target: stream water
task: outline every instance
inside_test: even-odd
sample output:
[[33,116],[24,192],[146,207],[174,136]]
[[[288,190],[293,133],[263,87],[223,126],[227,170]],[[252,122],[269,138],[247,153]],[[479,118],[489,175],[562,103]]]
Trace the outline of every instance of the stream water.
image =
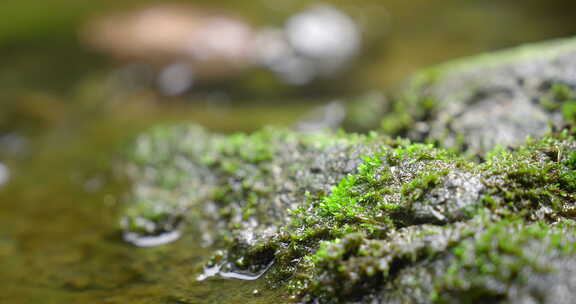
[[[340,9],[360,24],[366,47],[353,62],[353,66],[340,76],[307,86],[296,86],[268,81],[258,75],[240,79],[253,79],[240,84],[223,81],[208,85],[202,93],[165,97],[148,87],[116,90],[110,79],[122,64],[77,43],[76,30],[94,12],[102,13],[139,5],[142,1],[132,1],[120,8],[111,0],[85,7],[66,0],[48,0],[41,3],[5,0],[0,6],[0,153],[0,303],[281,303],[289,301],[283,291],[267,288],[265,280],[240,280],[233,278],[213,278],[198,282],[199,265],[216,248],[201,248],[196,231],[185,231],[181,239],[166,245],[148,248],[137,248],[121,240],[118,222],[129,183],[116,168],[119,153],[134,135],[157,123],[192,121],[218,132],[249,131],[266,124],[291,125],[312,107],[337,98],[349,103],[370,90],[396,86],[399,80],[418,68],[452,58],[500,48],[520,43],[570,35],[576,32],[572,1],[459,1],[391,0],[377,4],[373,1],[327,1],[322,4]],[[232,11],[262,26],[275,25],[315,3],[310,1],[199,1]]]

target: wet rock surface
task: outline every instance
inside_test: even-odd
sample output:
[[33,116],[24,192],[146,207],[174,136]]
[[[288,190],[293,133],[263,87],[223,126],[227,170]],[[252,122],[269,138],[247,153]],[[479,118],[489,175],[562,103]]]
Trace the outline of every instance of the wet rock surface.
[[474,154],[485,154],[497,145],[518,146],[522,144],[527,136],[538,138],[543,136],[553,128],[561,126],[572,119],[572,103],[575,99],[576,77],[576,42],[572,40],[560,40],[545,43],[523,46],[517,48],[459,60],[427,69],[413,77],[405,92],[398,94],[390,108],[392,114],[385,114],[381,127],[388,133],[394,135],[405,135],[415,140],[433,139],[448,147],[455,147]]
[[123,221],[125,235],[129,241],[158,237],[176,231],[184,233],[186,228],[201,231],[203,243],[221,247],[210,260],[202,263],[204,273],[199,279],[219,276],[224,278],[267,281],[270,288],[280,288],[292,302],[307,303],[569,303],[576,293],[573,275],[576,270],[576,223],[576,144],[572,106],[576,84],[573,42],[556,42],[549,45],[481,57],[426,71],[415,77],[414,90],[392,104],[382,126],[403,135],[437,143],[425,144],[375,133],[362,135],[334,132],[299,133],[283,129],[269,128],[250,134],[218,135],[192,125],[158,127],[140,136],[126,155],[124,169],[135,180]]
[[[278,234],[280,228],[288,223],[290,210],[295,208],[310,195],[319,195],[327,192],[349,173],[353,173],[362,161],[362,156],[377,148],[379,144],[366,136],[353,136],[334,134],[297,134],[284,130],[268,129],[251,135],[239,134],[229,136],[213,135],[196,126],[176,126],[172,127],[160,127],[139,137],[127,157],[130,161],[125,168],[129,175],[136,180],[123,221],[125,240],[140,246],[144,241],[155,237],[161,239],[171,231],[181,229],[184,221],[202,231],[203,241],[208,246],[220,241],[233,247],[228,258],[218,258],[239,262],[228,267],[250,269],[256,272],[263,268],[261,263],[268,264],[273,257],[271,249],[267,246],[260,248],[269,238]],[[255,253],[248,259],[235,253],[251,249]]]

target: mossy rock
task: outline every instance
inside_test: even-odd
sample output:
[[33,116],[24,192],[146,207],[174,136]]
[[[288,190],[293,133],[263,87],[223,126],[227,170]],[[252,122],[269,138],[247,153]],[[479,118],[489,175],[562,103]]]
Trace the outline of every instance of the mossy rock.
[[[576,141],[569,131],[551,134],[540,140],[531,140],[514,151],[500,148],[487,155],[485,162],[477,163],[444,149],[373,134],[367,136],[334,132],[306,134],[271,128],[248,135],[240,134],[225,136],[209,133],[198,126],[158,127],[140,136],[127,156],[127,167],[136,182],[124,221],[125,234],[153,238],[188,225],[203,232],[203,240],[222,248],[204,265],[205,275],[252,279],[265,275],[271,286],[282,288],[297,301],[313,303],[369,303],[375,301],[406,303],[501,301],[512,302],[518,297],[544,299],[544,303],[557,303],[558,297],[533,295],[530,290],[546,289],[532,278],[538,277],[547,287],[559,278],[566,278],[574,262],[573,247],[576,188]],[[514,253],[505,248],[507,235],[522,234],[525,229],[530,232],[515,243]],[[524,249],[543,254],[545,258],[522,254]],[[477,256],[473,260],[461,252]],[[564,287],[563,292],[576,297]]]
[[267,280],[271,288],[279,288],[294,301],[307,303],[571,303],[576,294],[576,223],[576,142],[575,133],[576,43],[570,40],[522,48],[464,60],[424,71],[413,78],[409,90],[391,102],[381,126],[390,133],[414,139],[391,138],[378,132],[365,135],[335,132],[300,133],[280,128],[267,128],[251,134],[219,135],[193,125],[159,126],[139,136],[126,154],[123,168],[134,181],[122,222],[125,240],[143,247],[173,240],[187,228],[198,230],[202,243],[219,248],[202,266],[201,280],[213,276]]
[[[253,134],[237,134],[229,136],[211,134],[198,126],[174,126],[158,127],[138,137],[135,143],[126,155],[125,171],[135,181],[123,219],[124,237],[127,241],[143,246],[158,244],[180,230],[184,222],[193,223],[196,228],[202,232],[202,242],[207,245],[222,243],[234,246],[237,250],[254,249],[264,239],[263,235],[277,235],[281,227],[287,224],[290,210],[296,208],[311,195],[323,195],[348,174],[354,172],[362,161],[362,157],[379,147],[383,138],[367,135],[347,135],[342,133],[318,134],[300,134],[281,129],[268,128]],[[271,261],[270,249],[264,248],[257,253],[258,260]]]
[[381,127],[384,132],[391,135],[404,135],[416,140],[437,141],[445,147],[453,147],[475,154],[485,154],[497,145],[508,146],[517,146],[522,144],[527,137],[539,138],[555,128],[574,123],[576,116],[576,73],[576,39],[566,39],[524,46],[506,50],[457,60],[423,70],[410,79],[406,88],[388,102],[388,110],[381,123]]

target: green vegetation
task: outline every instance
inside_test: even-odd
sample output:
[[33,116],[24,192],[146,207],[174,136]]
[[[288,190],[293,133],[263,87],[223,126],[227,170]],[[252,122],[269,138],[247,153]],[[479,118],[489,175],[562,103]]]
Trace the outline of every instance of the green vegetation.
[[521,146],[527,136],[538,138],[553,130],[561,129],[566,124],[572,125],[576,124],[576,97],[574,80],[564,72],[566,66],[571,66],[570,55],[575,46],[573,38],[540,44],[525,46],[491,54],[466,58],[425,69],[413,76],[404,88],[389,98],[386,104],[387,111],[382,114],[380,129],[383,133],[393,136],[403,136],[415,141],[436,143],[440,146],[475,156],[483,156],[497,145],[512,146],[516,147]]
[[427,83],[418,83],[417,85],[413,85],[402,95],[393,102],[391,110],[387,113],[386,113],[381,121],[381,128],[384,133],[393,136],[408,136],[410,131],[413,131],[414,125],[419,122],[425,122],[431,119],[438,107],[438,103],[435,98],[422,93],[431,82]]
[[[555,303],[554,294],[531,290],[547,290],[539,282],[570,289],[569,281],[560,279],[576,271],[575,227],[572,222],[576,215],[576,142],[572,104],[576,98],[572,87],[562,81],[535,77],[525,80],[517,71],[532,68],[526,58],[515,61],[503,56],[504,68],[481,61],[488,70],[476,71],[466,64],[430,70],[414,78],[408,93],[390,103],[381,125],[386,134],[402,135],[412,140],[374,133],[363,135],[326,131],[308,135],[284,129],[268,128],[251,134],[213,135],[200,128],[183,126],[156,128],[139,139],[129,157],[128,171],[137,177],[133,200],[125,214],[126,230],[146,236],[157,232],[137,225],[178,229],[184,221],[221,249],[203,267],[206,275],[258,277],[264,274],[267,283],[302,303],[387,302],[399,303],[432,302],[439,303],[509,301],[519,294],[544,303]],[[502,107],[511,113],[496,113],[489,107]],[[563,52],[547,52],[543,62]],[[473,110],[488,115],[478,120]],[[483,71],[495,77],[487,81]]]
[[[548,263],[528,259],[526,247],[571,253],[565,241],[559,241],[560,231],[547,225],[573,216],[576,193],[576,142],[569,130],[551,134],[540,140],[530,140],[518,149],[497,148],[487,155],[485,162],[475,163],[452,152],[432,145],[392,139],[374,134],[366,136],[335,133],[299,134],[285,130],[269,128],[250,135],[238,134],[226,137],[208,134],[200,128],[180,126],[156,129],[140,139],[132,155],[137,173],[161,164],[165,173],[150,180],[145,198],[152,193],[166,194],[166,204],[156,200],[136,200],[126,213],[130,223],[155,223],[166,228],[166,219],[184,221],[199,227],[226,227],[210,237],[229,249],[214,257],[209,265],[219,265],[222,272],[262,273],[273,260],[275,264],[267,275],[270,284],[284,287],[295,297],[305,302],[338,303],[343,299],[372,296],[407,300],[408,295],[399,291],[407,286],[402,273],[413,271],[429,271],[428,264],[440,263],[446,274],[441,281],[412,281],[413,286],[438,303],[470,292],[470,301],[508,297],[506,289],[494,291],[485,286],[494,280],[522,288],[524,282],[516,279],[519,269],[531,269],[540,274]],[[217,214],[206,214],[201,210],[205,200],[215,203]],[[383,294],[383,287],[400,285],[397,293]],[[194,168],[194,175],[178,173],[178,168]],[[210,193],[192,194],[190,189],[211,189]],[[127,229],[147,233],[130,224]],[[177,195],[197,199],[178,200]],[[566,223],[561,233],[570,233]]]
[[[449,302],[448,299],[466,299],[462,302],[473,303],[490,299],[505,299],[508,291],[512,285],[527,285],[528,279],[551,273],[558,270],[553,261],[563,258],[569,258],[576,254],[576,246],[574,242],[575,227],[573,222],[562,222],[562,224],[552,226],[542,222],[527,224],[520,220],[504,220],[491,225],[482,233],[464,241],[452,250],[455,258],[447,270],[443,278],[436,284],[433,299],[437,302]],[[444,298],[439,297],[444,294]]]
[[552,85],[545,89],[545,94],[540,98],[540,102],[547,110],[552,111],[559,110],[563,103],[569,102],[574,99],[574,95],[573,91],[570,87],[563,84],[557,83],[553,83]]
[[485,173],[486,182],[490,187],[488,194],[493,197],[489,200],[498,209],[500,205],[506,206],[510,211],[516,214],[525,214],[533,219],[537,217],[542,220],[553,213],[560,214],[571,208],[572,203],[576,189],[574,168],[572,164],[574,138],[565,131],[555,136],[548,136],[541,140],[529,140],[527,144],[512,153],[505,150],[497,150],[489,155],[487,161],[480,166]]

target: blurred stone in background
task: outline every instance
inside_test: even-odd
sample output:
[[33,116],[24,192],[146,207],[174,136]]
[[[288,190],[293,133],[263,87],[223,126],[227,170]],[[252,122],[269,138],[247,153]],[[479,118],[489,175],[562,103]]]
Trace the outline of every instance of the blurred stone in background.
[[179,5],[155,5],[125,13],[99,17],[90,22],[83,30],[81,36],[86,45],[100,51],[125,63],[143,63],[152,67],[157,72],[157,83],[161,91],[167,95],[179,95],[192,86],[195,79],[204,80],[225,77],[236,73],[252,63],[255,31],[247,22],[231,14],[213,11],[183,4]]
[[330,78],[339,72],[359,53],[362,39],[356,23],[345,13],[330,4],[317,4],[291,16],[282,27],[265,26],[257,27],[225,10],[215,10],[183,4],[157,4],[124,13],[105,15],[92,19],[81,31],[81,39],[85,45],[119,61],[127,73],[138,72],[132,65],[144,65],[154,71],[157,86],[164,95],[180,95],[191,89],[195,82],[204,83],[217,82],[237,75],[241,72],[253,68],[268,69],[287,85],[299,85],[308,84],[320,78]]
[[282,45],[285,49],[279,50],[272,56],[270,51],[263,50],[263,63],[278,74],[286,83],[298,85],[305,84],[319,78],[324,78],[332,76],[340,71],[355,56],[359,53],[361,46],[361,35],[355,22],[347,15],[335,7],[325,4],[319,4],[294,15],[287,20],[283,30],[276,30],[276,35],[267,37],[278,41],[271,44],[275,47]]

